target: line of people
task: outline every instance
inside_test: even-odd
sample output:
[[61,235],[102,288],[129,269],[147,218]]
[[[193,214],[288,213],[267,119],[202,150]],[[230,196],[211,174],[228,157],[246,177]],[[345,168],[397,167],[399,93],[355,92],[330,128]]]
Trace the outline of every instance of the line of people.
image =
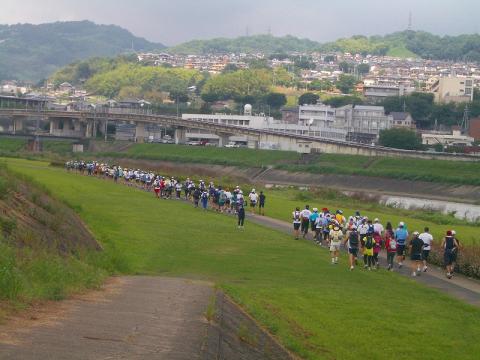
[[204,210],[211,208],[217,212],[235,214],[238,218],[238,228],[243,229],[246,215],[245,207],[249,207],[252,214],[265,215],[265,210],[266,196],[263,191],[257,192],[254,188],[245,196],[243,191],[238,185],[232,190],[219,186],[215,186],[213,182],[207,183],[201,179],[197,184],[189,178],[182,182],[172,177],[168,177],[157,174],[152,171],[147,171],[139,169],[125,168],[117,165],[111,166],[105,163],[78,161],[69,161],[65,163],[65,168],[69,171],[75,170],[83,174],[105,178],[112,178],[116,183],[121,179],[127,186],[136,186],[147,191],[152,191],[158,199],[183,199],[192,202],[196,208],[201,208]]
[[[407,254],[409,252],[412,269],[412,276],[418,276],[428,270],[428,259],[434,244],[434,240],[427,226],[422,233],[415,231],[410,235],[406,224],[401,221],[395,229],[389,221],[384,228],[378,217],[372,220],[356,211],[355,214],[346,219],[342,210],[331,211],[327,208],[310,210],[310,206],[306,205],[302,211],[298,206],[292,213],[294,236],[298,241],[300,233],[304,239],[308,236],[310,230],[313,234],[313,240],[319,245],[328,247],[331,252],[331,264],[338,264],[339,253],[342,246],[348,251],[350,271],[353,271],[358,261],[359,253],[363,256],[364,269],[379,269],[379,255],[382,250],[386,251],[387,265],[387,270],[393,271],[395,257],[398,268],[402,268]],[[452,278],[460,246],[454,230],[448,230],[440,246],[443,251],[445,268],[447,278]]]

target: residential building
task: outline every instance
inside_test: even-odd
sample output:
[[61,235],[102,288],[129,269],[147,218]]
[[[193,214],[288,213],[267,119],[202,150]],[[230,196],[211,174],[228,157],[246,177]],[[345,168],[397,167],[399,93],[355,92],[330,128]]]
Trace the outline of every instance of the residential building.
[[319,127],[330,127],[334,125],[335,119],[335,109],[327,105],[321,104],[314,104],[310,105],[303,105],[299,106],[299,124],[312,126]]
[[386,129],[390,129],[393,124],[393,116],[385,114],[384,106],[347,105],[336,109],[334,127],[347,130],[347,140],[365,143],[370,143],[374,142],[378,139],[380,131]]
[[474,141],[473,137],[462,134],[460,129],[453,129],[451,133],[430,132],[426,132],[422,133],[422,143],[425,145],[433,145],[440,144],[444,146],[471,146]]
[[299,121],[299,108],[300,107],[297,106],[293,107],[285,107],[281,109],[282,117],[282,121],[285,123],[297,124]]
[[406,112],[391,112],[390,114],[392,117],[392,127],[395,128],[402,128],[415,129],[416,127],[415,122],[410,114]]
[[431,83],[429,91],[435,94],[435,101],[439,103],[458,102],[471,102],[473,99],[474,87],[474,83],[473,78],[469,77],[441,77]]
[[387,97],[394,96],[403,96],[412,93],[415,89],[412,87],[407,87],[403,84],[395,85],[375,84],[370,85],[363,85],[363,93],[367,100],[374,102],[379,102]]

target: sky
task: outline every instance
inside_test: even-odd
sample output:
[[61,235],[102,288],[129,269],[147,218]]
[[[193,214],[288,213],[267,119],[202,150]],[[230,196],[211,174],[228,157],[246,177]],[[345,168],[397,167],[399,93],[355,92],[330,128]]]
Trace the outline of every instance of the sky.
[[479,32],[478,17],[480,13],[480,0],[474,0],[217,0],[0,0],[0,24],[32,23],[36,24],[56,21],[89,20],[102,24],[114,24],[126,28],[136,35],[155,42],[160,42],[168,46],[194,39],[207,39],[217,37],[235,37],[247,34],[264,34],[270,32],[274,35],[281,36],[288,34],[321,42],[329,41],[358,34],[365,35],[380,35],[407,29],[410,12],[412,16],[412,29],[428,31],[440,35],[451,35]]

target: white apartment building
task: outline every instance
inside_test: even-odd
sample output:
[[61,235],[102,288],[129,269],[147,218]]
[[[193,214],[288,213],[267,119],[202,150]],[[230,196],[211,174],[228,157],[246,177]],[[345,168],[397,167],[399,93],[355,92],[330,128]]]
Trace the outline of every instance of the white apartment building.
[[303,105],[299,106],[299,124],[306,126],[310,125],[316,127],[330,127],[334,125],[335,119],[335,109],[327,105],[321,104],[314,104],[312,105]]
[[429,91],[435,94],[435,102],[441,103],[456,102],[470,102],[473,100],[474,84],[473,78],[467,77],[440,77],[442,78],[434,79],[429,81],[430,85]]

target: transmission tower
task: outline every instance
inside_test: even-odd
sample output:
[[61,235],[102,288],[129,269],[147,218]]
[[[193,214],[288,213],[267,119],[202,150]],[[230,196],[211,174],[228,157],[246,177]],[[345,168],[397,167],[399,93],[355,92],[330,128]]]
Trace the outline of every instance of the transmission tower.
[[469,128],[469,112],[468,105],[465,105],[463,117],[461,125],[461,130],[465,132],[468,132]]

